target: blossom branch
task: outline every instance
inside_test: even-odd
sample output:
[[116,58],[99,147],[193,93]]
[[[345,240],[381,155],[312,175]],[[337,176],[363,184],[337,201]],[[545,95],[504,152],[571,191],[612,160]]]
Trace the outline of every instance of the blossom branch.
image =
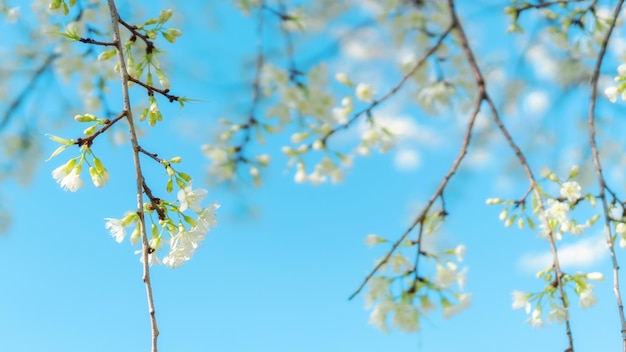
[[522,12],[529,9],[539,9],[549,7],[556,5],[565,5],[571,3],[575,3],[587,1],[589,0],[558,0],[556,1],[549,1],[537,3],[538,4],[533,4],[526,2],[520,7],[515,9],[515,11],[518,15]]
[[96,45],[105,46],[117,46],[117,43],[113,42],[104,42],[92,39],[93,38],[84,38],[82,37],[78,39],[78,41],[83,43]]
[[[144,179],[142,186],[145,194],[150,200],[152,209],[156,211],[158,215],[159,220],[165,220],[167,217],[164,210],[163,209],[160,205],[161,199],[154,196],[151,190],[148,186]],[[151,248],[148,250],[151,252],[155,249]]]
[[79,146],[86,145],[90,148],[96,138],[107,130],[116,123],[123,118],[127,116],[127,111],[124,111],[112,120],[106,120],[105,125],[93,134],[86,138],[77,138],[75,143]]
[[146,45],[146,53],[149,54],[153,52],[155,48],[154,44],[147,35],[145,35],[139,32],[137,26],[131,25],[127,23],[120,18],[119,19],[119,23],[129,30],[133,35],[133,37],[131,37],[131,40],[134,41],[134,37],[139,37]]
[[321,140],[324,145],[325,145],[328,138],[339,131],[348,128],[363,115],[370,116],[373,109],[378,105],[382,103],[399,91],[408,80],[441,45],[444,40],[453,29],[453,25],[450,25],[440,36],[434,45],[427,50],[426,52],[413,66],[402,78],[399,82],[384,95],[381,97],[372,101],[369,106],[354,115],[345,123],[334,128],[324,135]]
[[257,51],[254,78],[252,85],[252,100],[248,116],[247,122],[240,127],[244,133],[243,139],[240,144],[234,148],[235,154],[235,166],[239,161],[246,162],[249,160],[244,156],[243,156],[245,148],[251,140],[252,129],[256,127],[258,124],[256,117],[256,111],[258,107],[261,95],[261,89],[260,85],[261,73],[264,62],[263,37],[264,17],[264,12],[265,4],[263,0],[258,5],[257,25],[256,30],[257,31],[256,46]]
[[119,69],[124,103],[124,109],[129,127],[129,131],[133,152],[133,159],[135,167],[137,203],[137,213],[139,220],[142,244],[143,280],[146,290],[151,326],[152,335],[151,352],[158,352],[157,342],[159,331],[157,325],[150,275],[149,256],[151,250],[147,235],[143,205],[144,180],[139,157],[139,147],[137,135],[135,128],[128,86],[130,79],[127,68],[122,46],[119,26],[122,24],[128,28],[127,24],[121,20],[115,4],[115,0],[108,0],[108,4],[109,8],[114,36],[114,40],[117,45],[117,56],[120,67]]
[[591,91],[588,118],[588,125],[591,151],[596,173],[598,180],[600,193],[598,197],[602,201],[604,217],[606,238],[606,243],[609,250],[613,268],[613,289],[616,300],[621,325],[622,345],[623,351],[626,352],[626,319],[620,291],[619,276],[619,265],[616,256],[613,235],[611,229],[611,221],[610,211],[605,194],[606,189],[612,194],[614,199],[616,199],[615,193],[608,189],[604,175],[598,149],[596,142],[595,109],[597,100],[598,82],[600,75],[600,71],[610,38],[622,9],[625,0],[619,1],[614,10],[612,20],[602,42],[591,80]]
[[169,94],[169,89],[160,89],[156,87],[149,85],[138,79],[134,78],[130,76],[129,75],[128,80],[137,84],[143,87],[147,90],[149,95],[154,95],[154,92],[158,93],[165,97],[171,102],[178,101],[181,97]]
[[160,163],[161,163],[162,159],[158,158],[158,154],[156,153],[151,153],[149,152],[139,145],[137,147],[138,151],[148,156],[154,160]]
[[[288,60],[289,60],[289,79],[297,83],[297,77],[303,73],[299,70],[298,70],[295,62],[293,41],[290,33],[284,24],[281,28],[285,40]],[[294,18],[287,14],[287,9],[285,4],[283,0],[277,0],[282,13],[277,13],[277,12],[268,8],[268,10],[273,12],[284,22],[291,20]]]
[[[472,131],[482,103],[486,95],[483,88],[481,95],[477,98],[472,112],[470,116],[459,153],[453,162],[451,167],[447,173],[443,178],[439,186],[435,192],[431,197],[421,212],[404,232],[401,236],[392,246],[382,259],[366,277],[361,284],[356,290],[348,299],[350,300],[360,293],[367,283],[375,274],[389,259],[398,247],[413,230],[418,226],[420,227],[417,240],[414,242],[418,248],[418,254],[415,263],[415,276],[418,277],[417,271],[419,256],[422,252],[420,246],[421,246],[422,230],[427,215],[437,198],[441,197],[443,205],[443,199],[442,195],[450,180],[460,166],[462,161],[466,155],[471,138]],[[437,48],[443,40],[455,27],[459,26],[458,22],[453,22],[441,36],[438,41],[418,62],[396,87],[381,98],[372,103],[368,109],[363,110],[367,112],[379,103],[385,100],[396,92],[408,78]],[[444,209],[442,214],[446,214]]]
[[[456,14],[454,0],[448,0],[453,23],[458,34],[461,46],[464,50],[467,61],[470,66],[479,89],[479,93],[488,105],[494,120],[510,147],[514,152],[525,172],[532,188],[537,198],[539,208],[543,212],[545,209],[536,179],[526,158],[515,142],[500,118],[498,111],[493,101],[487,92],[484,77],[481,72],[460,22]],[[569,305],[564,292],[562,276],[555,240],[551,230],[547,237],[549,242],[553,259],[553,268],[555,275],[555,282],[559,292],[559,297],[563,306],[567,311]],[[566,334],[568,338],[569,345],[568,350],[573,352],[573,339],[570,324],[569,316],[565,318]]]

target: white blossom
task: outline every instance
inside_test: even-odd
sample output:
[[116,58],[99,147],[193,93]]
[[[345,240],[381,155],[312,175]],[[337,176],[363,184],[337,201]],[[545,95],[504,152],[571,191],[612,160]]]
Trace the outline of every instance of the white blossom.
[[512,309],[519,309],[524,308],[527,314],[530,313],[531,306],[529,300],[530,294],[527,294],[521,291],[515,291],[512,293],[513,299]]
[[573,181],[569,181],[563,183],[560,190],[560,194],[564,197],[565,197],[572,203],[579,199],[581,195],[581,187],[577,182]]
[[370,313],[369,323],[376,326],[378,328],[383,331],[387,331],[389,330],[386,322],[387,314],[393,309],[394,305],[393,301],[387,300],[378,303],[374,308],[371,314]]
[[386,296],[389,291],[388,287],[390,282],[388,279],[380,277],[373,277],[368,281],[368,285],[369,291],[365,295],[365,306],[368,310],[371,307],[375,300],[379,299]]
[[606,88],[604,92],[607,97],[611,103],[615,103],[617,101],[619,93],[618,90],[616,86],[611,86],[607,88]]
[[163,259],[163,264],[171,268],[177,268],[185,262],[190,259],[190,253],[182,248],[173,248]]
[[339,82],[346,85],[351,86],[353,85],[352,81],[349,78],[345,73],[338,73],[335,75],[335,79]]
[[296,174],[294,175],[294,179],[296,183],[302,183],[306,182],[307,178],[306,171],[302,162],[299,162],[296,167]]
[[552,199],[548,199],[547,203],[549,207],[545,210],[545,215],[548,220],[555,219],[562,223],[567,222],[568,218],[567,217],[567,213],[570,209],[569,204],[562,202],[556,201]]
[[580,291],[579,298],[579,302],[580,306],[584,309],[592,306],[596,304],[598,301],[597,297],[594,294],[592,290],[592,286],[590,284],[588,287],[581,292]]
[[445,267],[437,263],[437,271],[433,279],[436,286],[441,289],[446,289],[450,287],[457,279],[456,267],[452,263],[448,263],[448,268]]
[[385,240],[383,240],[378,236],[374,234],[370,234],[366,236],[365,241],[366,245],[367,245],[370,247],[372,247],[379,243],[380,243]]
[[598,272],[590,272],[592,273],[588,273],[585,275],[587,279],[593,280],[596,281],[602,281],[604,280],[604,276],[602,273]]
[[456,257],[457,261],[462,262],[463,260],[463,258],[466,252],[466,246],[461,244],[455,248],[454,253]]
[[198,231],[203,233],[207,233],[211,227],[217,226],[217,223],[215,211],[220,208],[220,203],[213,203],[201,211],[198,217],[196,225],[193,230]]
[[76,191],[80,188],[85,186],[83,182],[80,178],[80,167],[75,168],[69,173],[62,178],[59,183],[64,190],[68,190],[72,192]]
[[394,315],[392,319],[392,324],[397,327],[401,330],[409,333],[417,331],[420,329],[419,324],[419,313],[416,307],[409,303],[405,302],[398,302],[394,307]]
[[106,169],[102,169],[98,170],[98,168],[94,167],[89,167],[89,172],[93,183],[96,187],[101,188],[109,179],[109,174],[107,170]]
[[553,308],[548,314],[547,318],[548,322],[552,322],[563,323],[568,319],[568,310],[561,306],[554,306]]
[[115,237],[115,239],[117,243],[121,243],[125,237],[126,235],[126,231],[125,227],[122,223],[122,219],[119,219],[108,218],[104,219],[109,221],[105,224],[105,228],[109,229],[111,236]]
[[69,160],[67,163],[56,168],[52,171],[52,174],[53,178],[58,182],[56,183],[61,183],[62,179],[68,175],[74,167],[76,160],[74,159]]
[[197,213],[202,212],[202,208],[199,203],[207,196],[208,192],[204,189],[200,189],[192,190],[192,185],[190,184],[183,189],[179,190],[177,197],[180,202],[179,211],[184,212],[188,207]]
[[359,83],[356,88],[356,98],[364,102],[371,103],[374,99],[375,94],[376,96],[376,92],[372,84]]
[[543,321],[541,315],[541,311],[538,307],[533,310],[531,317],[526,321],[534,328],[539,328],[543,327]]
[[400,253],[397,253],[389,258],[388,262],[391,266],[394,273],[400,273],[406,268],[410,267],[412,265],[411,264],[408,258]]

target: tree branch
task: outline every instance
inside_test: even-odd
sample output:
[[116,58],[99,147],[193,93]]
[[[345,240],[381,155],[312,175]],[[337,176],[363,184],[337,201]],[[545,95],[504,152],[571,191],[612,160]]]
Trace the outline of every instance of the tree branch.
[[[462,144],[458,155],[437,189],[420,213],[397,241],[393,243],[391,249],[387,252],[383,258],[366,277],[361,284],[348,299],[350,300],[360,293],[367,283],[375,274],[389,259],[398,247],[413,230],[419,225],[420,229],[416,243],[418,247],[418,252],[414,267],[416,277],[418,276],[417,271],[418,266],[422,233],[422,227],[427,215],[437,198],[441,196],[447,185],[460,166],[462,161],[466,155],[470,143],[472,130],[482,102],[485,94],[481,94],[476,100],[474,107],[469,119]],[[428,57],[434,53],[441,44],[445,38],[458,24],[453,22],[440,37],[434,46],[429,49],[424,55],[403,78],[402,80],[385,95],[372,103],[368,108],[357,114],[342,128],[346,128],[357,118],[364,113],[370,111],[377,105],[396,93],[408,79],[423,63]],[[338,129],[334,129],[324,138],[328,137]]]
[[[615,252],[613,235],[611,229],[611,220],[610,213],[605,194],[605,189],[608,189],[603,173],[602,166],[596,141],[595,114],[595,109],[597,98],[598,86],[598,82],[600,75],[600,71],[610,38],[622,9],[625,0],[620,0],[616,6],[613,13],[612,21],[606,34],[603,39],[593,73],[591,81],[591,92],[588,116],[588,125],[591,151],[600,189],[599,197],[602,201],[604,216],[606,239],[606,243],[609,250],[613,268],[613,289],[620,318],[623,351],[626,352],[626,319],[620,291],[619,276],[619,266]],[[613,195],[615,199],[615,194],[609,190]]]
[[114,36],[114,40],[117,44],[117,55],[120,68],[120,75],[124,104],[124,109],[129,126],[129,131],[133,154],[133,159],[135,167],[137,203],[137,213],[139,218],[141,234],[142,244],[143,279],[146,289],[152,334],[152,352],[158,352],[157,342],[159,332],[157,324],[150,275],[150,269],[149,256],[151,249],[148,241],[143,204],[144,180],[140,163],[139,152],[139,147],[136,130],[135,129],[128,87],[130,79],[126,66],[126,61],[124,57],[119,27],[120,24],[127,26],[120,18],[114,0],[108,0],[108,4],[111,18]]
[[[526,174],[532,188],[537,198],[539,206],[541,212],[546,211],[540,194],[536,180],[529,164],[521,150],[514,141],[512,137],[500,118],[496,107],[493,101],[486,91],[485,81],[471,49],[467,38],[456,14],[454,0],[448,0],[449,5],[453,22],[459,37],[461,45],[465,53],[468,62],[471,68],[480,92],[484,100],[488,105],[496,124],[519,160]],[[555,275],[555,280],[557,284],[559,292],[559,297],[565,309],[568,310],[569,305],[564,292],[562,277],[555,240],[552,231],[547,236],[549,242],[553,259],[553,268]],[[573,339],[570,326],[570,321],[569,316],[565,319],[566,331],[569,344],[568,351],[573,352]]]

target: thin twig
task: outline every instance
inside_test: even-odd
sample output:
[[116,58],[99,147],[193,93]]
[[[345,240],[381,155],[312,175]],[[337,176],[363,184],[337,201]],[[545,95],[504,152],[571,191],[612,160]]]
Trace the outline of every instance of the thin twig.
[[170,102],[178,101],[180,97],[173,95],[169,94],[169,89],[160,89],[156,87],[149,85],[142,81],[131,76],[129,76],[128,80],[137,84],[143,87],[147,90],[149,95],[153,95],[155,91],[156,92],[162,95],[167,98]]
[[96,45],[105,46],[116,46],[116,43],[114,42],[104,42],[92,39],[93,38],[81,38],[77,40],[83,43]]
[[549,1],[541,2],[537,4],[533,4],[526,2],[520,7],[515,9],[515,10],[518,14],[526,10],[531,9],[539,9],[549,7],[556,5],[562,5],[570,3],[576,3],[585,1],[589,1],[587,0],[558,0],[556,1]]
[[611,220],[609,208],[605,195],[605,189],[609,190],[615,199],[615,194],[608,189],[604,175],[602,170],[602,166],[596,142],[595,113],[595,107],[597,98],[598,86],[600,71],[610,38],[625,0],[620,0],[614,10],[613,17],[608,30],[603,39],[591,80],[591,92],[588,116],[588,125],[590,136],[590,144],[599,185],[599,197],[602,202],[604,215],[606,239],[606,243],[610,253],[613,269],[613,288],[620,318],[623,351],[626,352],[626,320],[620,291],[619,276],[619,265],[615,254],[613,236],[611,229]]
[[263,30],[264,26],[264,1],[262,0],[258,5],[256,35],[257,33],[256,44],[256,60],[254,78],[252,85],[252,101],[251,103],[247,121],[244,125],[240,126],[240,131],[243,130],[244,137],[240,144],[234,148],[235,154],[235,166],[238,166],[237,162],[248,162],[248,159],[244,155],[244,151],[246,147],[251,140],[252,130],[258,126],[258,122],[256,118],[256,111],[258,108],[261,96],[261,75],[264,62]]
[[77,138],[75,143],[79,146],[86,145],[90,148],[96,138],[107,130],[120,120],[126,116],[127,112],[125,110],[117,116],[117,117],[112,120],[107,120],[106,124],[101,128],[97,131],[88,137],[84,138]]
[[157,342],[159,331],[157,326],[150,274],[150,270],[149,255],[151,250],[147,235],[143,205],[144,180],[140,163],[139,150],[139,145],[135,128],[128,88],[130,77],[127,71],[125,58],[123,53],[119,25],[124,22],[120,19],[114,0],[108,0],[109,7],[115,41],[117,45],[117,55],[120,68],[120,74],[124,104],[124,108],[129,126],[129,131],[133,152],[133,159],[135,167],[137,202],[137,213],[140,221],[140,225],[142,244],[143,280],[146,289],[152,334],[151,352],[158,352]]

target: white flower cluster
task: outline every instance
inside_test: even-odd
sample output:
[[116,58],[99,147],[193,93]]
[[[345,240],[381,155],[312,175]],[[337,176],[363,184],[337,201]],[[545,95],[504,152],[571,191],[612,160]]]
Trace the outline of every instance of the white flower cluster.
[[577,236],[583,234],[585,230],[591,226],[599,219],[599,215],[595,215],[584,223],[579,223],[569,217],[569,212],[573,210],[575,206],[581,198],[581,187],[576,181],[568,181],[561,184],[560,195],[567,200],[563,201],[552,199],[547,200],[547,207],[544,213],[539,215],[541,232],[538,234],[545,238],[550,232],[556,240],[562,239],[562,235],[567,232]]
[[423,86],[417,95],[417,100],[425,111],[431,113],[436,113],[450,105],[451,97],[457,93],[454,85],[444,80],[433,81],[430,85]]
[[[571,179],[578,174],[579,169],[578,166],[573,166],[567,181],[562,181],[554,174],[547,169],[545,173],[548,180],[560,184],[560,194],[561,198],[549,198],[544,202],[545,210],[541,211],[537,204],[537,200],[533,193],[533,210],[539,220],[539,237],[546,238],[550,235],[557,240],[561,240],[564,233],[570,233],[576,236],[582,235],[586,229],[593,225],[599,219],[599,215],[596,215],[584,222],[580,223],[571,218],[570,212],[573,211],[577,204],[583,200],[588,200],[592,206],[595,206],[595,199],[592,195],[588,194],[583,197],[581,185]],[[523,213],[525,209],[525,204],[520,204],[513,201],[506,201],[499,198],[489,198],[485,203],[489,205],[498,204],[504,204],[510,206],[519,211],[518,213],[510,214],[508,208],[503,209],[499,217],[507,228],[517,221],[519,229],[522,229],[526,221],[533,230],[535,228],[535,224],[531,217]]]
[[[63,165],[56,168],[52,171],[52,176],[63,189],[75,192],[80,188],[85,186],[80,177],[83,165],[85,163],[89,164],[87,157],[89,154],[92,158],[92,163],[89,167],[89,174],[94,185],[99,188],[108,182],[109,178],[108,170],[104,166],[100,159],[95,156],[91,149],[84,145],[81,148],[81,155],[71,159]],[[50,136],[55,140],[64,144],[49,158],[52,158],[68,147],[74,144],[72,140],[67,140],[54,136]]]
[[[182,220],[176,224],[170,217],[159,221],[160,231],[156,224],[152,224],[152,236],[149,242],[150,246],[154,251],[149,254],[150,264],[162,264],[175,269],[191,258],[212,227],[216,227],[215,211],[219,208],[219,204],[215,203],[203,208],[200,203],[209,193],[203,189],[192,189],[191,183],[179,191],[177,195],[179,206],[170,206],[169,209],[178,213]],[[137,244],[140,238],[140,227],[138,223],[139,219],[136,213],[132,212],[120,219],[107,218],[105,226],[118,243],[122,242],[127,234],[126,227],[135,226],[134,230],[130,236],[131,245]],[[169,250],[161,261],[157,252],[163,248],[163,238],[165,234],[169,235]],[[195,219],[182,213],[189,209],[197,215]],[[136,254],[141,254],[142,250],[137,250]],[[149,208],[145,209],[150,212]]]
[[[379,269],[379,275],[371,278],[368,282],[368,292],[364,295],[366,309],[372,309],[369,320],[371,324],[384,331],[389,331],[388,319],[394,327],[404,332],[412,332],[420,330],[419,318],[426,316],[438,306],[433,301],[433,297],[437,297],[444,317],[448,318],[470,307],[471,295],[462,292],[466,279],[466,268],[459,270],[458,265],[445,257],[454,257],[457,261],[461,262],[466,251],[465,245],[460,245],[455,248],[448,249],[439,254],[431,254],[421,258],[433,258],[437,261],[435,273],[431,279],[420,277],[418,280],[411,260],[400,252],[391,255]],[[374,234],[365,237],[365,243],[369,246],[374,246],[388,242],[386,239]],[[402,282],[405,287],[400,295],[391,292],[398,287],[398,282]],[[401,246],[409,247],[414,245],[409,240]],[[455,282],[458,286],[459,293],[453,287]]]
[[[535,328],[540,328],[544,326],[544,321],[542,315],[542,297],[546,297],[546,293],[551,293],[545,291],[537,293],[527,293],[520,291],[513,291],[512,296],[513,300],[512,309],[524,309],[526,313],[532,315],[525,321]],[[594,305],[598,302],[597,298],[593,292],[593,285],[589,284],[588,280],[600,281],[604,280],[603,274],[598,272],[593,272],[589,273],[578,273],[574,275],[564,275],[562,281],[564,286],[570,282],[574,282],[574,291],[579,297],[579,304],[581,308],[585,309]],[[557,302],[553,295],[549,294],[547,296],[550,301],[550,310],[547,316],[547,322],[563,323],[569,319],[569,314],[567,309]],[[551,267],[547,270],[541,272],[537,275],[550,275]],[[535,306],[531,314],[531,302],[536,302]],[[553,290],[553,286],[548,286],[547,290]]]

